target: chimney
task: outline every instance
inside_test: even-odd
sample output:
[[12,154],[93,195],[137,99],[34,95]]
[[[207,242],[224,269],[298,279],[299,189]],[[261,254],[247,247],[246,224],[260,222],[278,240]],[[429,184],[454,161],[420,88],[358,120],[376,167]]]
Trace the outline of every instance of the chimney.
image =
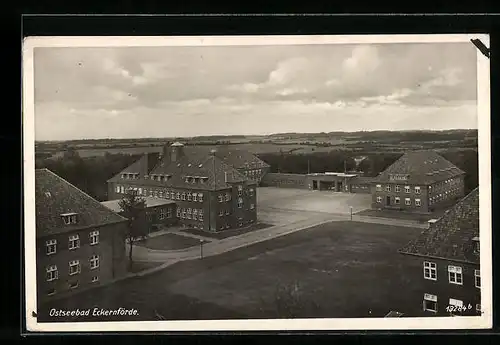
[[184,157],[184,146],[182,143],[176,142],[171,145],[171,162],[175,162],[179,160],[183,155]]

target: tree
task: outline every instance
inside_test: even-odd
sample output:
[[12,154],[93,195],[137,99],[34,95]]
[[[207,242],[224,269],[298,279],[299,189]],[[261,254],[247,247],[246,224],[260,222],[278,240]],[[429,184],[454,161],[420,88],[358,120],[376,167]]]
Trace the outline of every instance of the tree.
[[129,270],[131,270],[133,265],[133,246],[136,241],[146,239],[148,232],[148,226],[146,218],[146,201],[133,190],[129,190],[124,197],[119,203],[120,207],[121,207],[123,216],[128,219],[128,224],[126,238],[129,244]]

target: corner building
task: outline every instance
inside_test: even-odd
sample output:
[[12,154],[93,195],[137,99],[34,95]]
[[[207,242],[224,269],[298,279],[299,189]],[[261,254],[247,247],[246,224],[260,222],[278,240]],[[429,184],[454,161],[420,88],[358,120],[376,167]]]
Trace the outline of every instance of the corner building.
[[372,189],[372,209],[385,209],[405,211],[417,213],[428,213],[451,206],[458,200],[464,196],[464,179],[465,173],[460,169],[438,154],[432,151],[416,151],[406,153],[373,180]]
[[[261,178],[256,176],[251,178],[241,172],[233,166],[229,164],[228,151],[219,152],[214,150],[187,150],[182,143],[174,143],[169,146],[165,146],[162,153],[148,153],[108,181],[108,199],[112,200],[121,198],[130,190],[135,190],[139,195],[175,201],[175,216],[180,224],[185,226],[212,232],[222,231],[227,229],[247,227],[257,221],[256,188]],[[252,170],[265,169],[267,165],[254,156],[253,163],[248,165]],[[234,154],[239,160],[243,159],[241,155]]]
[[125,239],[127,228],[127,219],[111,211],[96,200],[54,173],[47,169],[37,169],[35,173],[36,232],[37,290],[38,301],[44,302],[61,295],[69,295],[80,290],[98,286],[103,283],[109,282],[122,276],[126,273]]

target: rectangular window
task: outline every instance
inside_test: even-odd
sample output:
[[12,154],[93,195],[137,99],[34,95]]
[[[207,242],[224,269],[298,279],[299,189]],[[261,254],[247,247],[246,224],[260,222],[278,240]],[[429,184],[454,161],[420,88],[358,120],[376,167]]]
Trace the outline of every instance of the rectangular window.
[[58,278],[58,270],[56,265],[51,265],[46,268],[46,275],[47,281],[51,281],[59,279]]
[[426,279],[433,280],[437,280],[437,264],[433,262],[429,262],[425,261],[424,264],[424,278]]
[[249,195],[252,196],[254,195],[254,190],[255,189],[251,188],[249,190]]
[[77,215],[76,213],[72,213],[70,214],[65,214],[61,215],[66,226],[67,225],[76,224],[77,222]]
[[224,197],[221,193],[220,195],[219,193],[218,198],[219,203],[222,203],[224,201]]
[[243,204],[243,199],[242,198],[238,198],[238,208],[242,208]]
[[415,206],[420,207],[421,205],[421,199],[415,199]]
[[464,284],[463,283],[462,268],[458,266],[450,266],[452,265],[448,266],[449,282],[450,283],[460,285]]
[[80,246],[80,244],[79,235],[73,235],[69,236],[69,247],[68,245],[69,250],[73,250],[79,248]]
[[437,308],[437,295],[425,294],[424,295],[423,307],[424,311],[430,311],[436,313],[438,309]]
[[479,288],[481,287],[480,270],[474,270],[475,283],[475,287]]
[[172,218],[172,210],[173,209],[169,208],[167,210],[167,218]]
[[409,206],[410,204],[411,206],[411,199],[409,198],[405,198],[405,205]]
[[181,200],[185,201],[186,199],[186,193],[182,193],[181,196]]
[[226,193],[225,199],[226,201],[230,201],[231,199],[231,194],[230,193]]
[[193,193],[189,192],[187,194],[187,200],[190,201],[192,200],[192,194]]
[[166,209],[162,208],[160,210],[159,220],[164,220],[165,218],[166,212],[165,214],[165,210]]
[[377,203],[381,203],[382,201],[382,197],[378,196],[376,200],[377,200]]
[[181,216],[181,212],[180,208],[177,208],[176,210],[176,214],[177,218],[180,218]]
[[255,209],[255,205],[254,204],[250,204],[250,208],[251,210]]
[[80,273],[81,269],[81,267],[79,261],[80,260],[73,260],[69,262],[69,275],[74,275]]
[[180,194],[181,196],[180,192],[177,192],[176,195],[176,199],[179,200],[180,200]]
[[90,269],[95,269],[99,267],[99,256],[97,255],[93,255],[90,259]]
[[203,202],[203,194],[202,193],[198,193],[198,200],[199,202]]
[[163,198],[163,191],[160,190],[159,193],[159,198]]
[[79,283],[78,285],[78,281],[71,281],[73,282],[69,282],[69,285],[70,289],[74,289],[78,287]]
[[481,313],[481,304],[476,304],[476,312]]
[[90,242],[89,240],[90,245],[95,245],[99,243],[99,231],[95,230],[97,231],[93,231],[89,233]]
[[93,284],[94,283],[99,281],[99,277],[97,276],[93,276],[92,279]]
[[391,185],[387,185],[386,188],[386,192],[391,192]]
[[197,193],[193,193],[192,196],[192,201],[197,202],[198,200],[198,195]]
[[400,204],[400,197],[395,197],[394,200],[395,204]]
[[120,193],[123,194],[125,193],[125,189],[124,186],[120,186]]
[[419,186],[415,186],[414,188],[415,194],[421,194],[421,188]]
[[395,187],[395,192],[400,192],[400,187],[401,186],[397,185]]
[[376,189],[377,191],[381,191],[382,189],[382,185],[378,184],[377,186],[376,184]]
[[151,189],[149,192],[149,196],[152,197],[154,196],[154,191]]
[[405,193],[410,193],[410,186],[405,186]]
[[230,214],[230,211],[228,210],[227,209],[225,214],[228,215]]
[[201,210],[198,210],[198,219],[199,221],[203,221],[203,210],[199,209]]
[[450,306],[461,307],[463,306],[463,301],[461,300],[459,300],[451,298],[449,300],[449,304]]
[[171,194],[171,200],[175,200],[175,192],[172,191]]
[[117,192],[115,193],[120,193],[120,186],[117,185],[115,191]]
[[57,240],[53,239],[54,240],[50,240],[46,241],[46,254],[48,255],[55,254],[56,252]]
[[56,292],[57,291],[53,288],[52,288],[48,290],[47,293],[48,296],[54,295]]
[[187,210],[187,219],[191,219],[192,214],[192,210],[193,209],[189,208]]
[[224,210],[220,209],[222,210],[219,210],[219,216],[223,216],[224,214]]

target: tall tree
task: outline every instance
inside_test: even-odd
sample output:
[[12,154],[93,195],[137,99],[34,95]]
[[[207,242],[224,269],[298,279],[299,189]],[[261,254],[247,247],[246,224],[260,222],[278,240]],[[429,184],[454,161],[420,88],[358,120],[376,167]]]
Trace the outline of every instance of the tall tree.
[[128,219],[128,226],[126,235],[126,239],[129,244],[129,270],[131,270],[133,265],[133,246],[136,241],[146,238],[148,233],[148,223],[146,217],[146,202],[144,198],[140,196],[133,190],[129,190],[124,197],[119,203],[120,206],[123,211],[122,215]]

